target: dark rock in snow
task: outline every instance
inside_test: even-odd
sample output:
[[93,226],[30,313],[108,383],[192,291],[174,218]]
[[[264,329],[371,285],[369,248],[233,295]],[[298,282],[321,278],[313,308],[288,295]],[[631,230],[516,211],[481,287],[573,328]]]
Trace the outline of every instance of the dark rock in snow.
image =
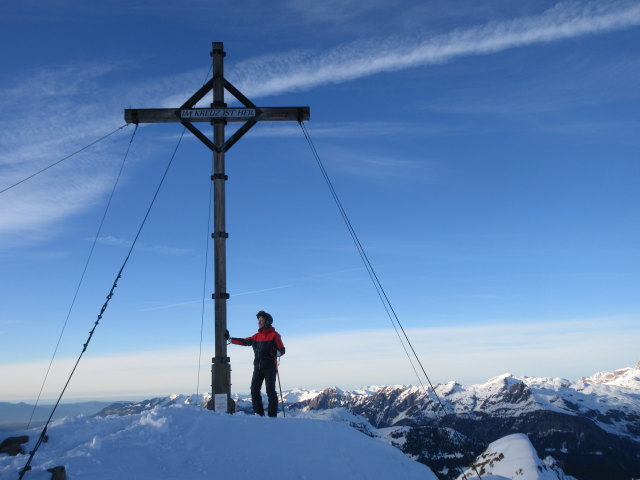
[[66,471],[65,467],[63,466],[58,466],[51,468],[47,469],[47,471],[52,473],[51,480],[67,480]]
[[15,456],[19,454],[23,454],[24,452],[21,445],[25,443],[29,440],[28,436],[24,435],[23,436],[13,437],[9,437],[2,441],[0,445],[0,454],[7,454],[11,456]]

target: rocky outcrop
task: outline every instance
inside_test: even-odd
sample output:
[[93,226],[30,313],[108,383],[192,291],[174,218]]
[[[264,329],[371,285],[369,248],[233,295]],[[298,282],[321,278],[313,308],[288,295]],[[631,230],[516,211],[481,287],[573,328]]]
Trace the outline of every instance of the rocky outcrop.
[[28,436],[23,435],[21,436],[13,437],[9,437],[4,440],[0,444],[0,454],[6,454],[12,456],[25,453],[21,445],[25,443],[29,440]]
[[52,474],[51,479],[52,480],[67,480],[66,470],[64,466],[55,466],[57,467],[50,468],[46,470]]

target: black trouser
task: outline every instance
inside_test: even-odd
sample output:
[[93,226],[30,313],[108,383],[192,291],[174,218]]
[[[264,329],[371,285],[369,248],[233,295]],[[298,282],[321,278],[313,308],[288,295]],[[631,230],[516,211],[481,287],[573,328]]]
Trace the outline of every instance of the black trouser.
[[259,369],[261,368],[255,367],[254,368],[251,385],[251,392],[253,409],[256,414],[264,416],[264,409],[261,394],[261,389],[263,381],[265,381],[268,400],[268,417],[276,417],[278,408],[278,399],[275,386],[277,372],[275,368]]

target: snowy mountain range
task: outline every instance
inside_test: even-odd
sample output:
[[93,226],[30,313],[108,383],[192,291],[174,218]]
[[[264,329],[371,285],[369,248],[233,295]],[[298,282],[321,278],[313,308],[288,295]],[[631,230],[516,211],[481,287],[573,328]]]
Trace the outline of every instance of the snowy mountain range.
[[[564,379],[518,377],[508,374],[501,375],[479,385],[465,386],[452,382],[435,387],[437,396],[421,387],[403,386],[369,388],[361,391],[347,392],[334,388],[327,389],[314,395],[303,394],[288,407],[292,410],[310,411],[342,408],[365,419],[375,428],[397,429],[389,434],[403,451],[429,466],[444,478],[454,478],[457,471],[496,440],[515,433],[526,433],[540,457],[553,456],[566,472],[582,480],[640,477],[640,364],[633,367],[598,374],[572,382]],[[462,457],[456,456],[460,449],[468,454]]]
[[[526,434],[539,456],[580,480],[640,478],[640,362],[636,366],[600,373],[575,381],[557,378],[518,377],[508,374],[497,376],[482,384],[466,386],[453,382],[435,386],[435,394],[420,386],[375,386],[353,391],[344,391],[336,387],[319,390],[294,389],[283,393],[287,415],[292,417],[327,418],[345,423],[372,437],[379,438],[395,446],[411,457],[427,465],[443,479],[453,479],[477,456],[482,454],[493,442],[514,434]],[[114,404],[99,414],[137,413],[158,405],[207,402],[207,398],[172,396],[127,404]],[[236,396],[237,410],[251,413],[249,397]]]
[[[52,405],[39,405],[34,411],[34,406],[22,402],[18,403],[0,402],[0,431],[8,431],[18,430],[25,427],[31,418],[30,424],[35,427],[42,425],[45,423],[51,413]],[[109,406],[113,402],[109,402],[91,401],[93,402],[72,403],[59,405],[53,417],[54,420],[73,415],[91,415]]]
[[[482,478],[495,478],[582,480],[640,478],[640,363],[635,367],[600,373],[575,381],[553,378],[529,378],[503,374],[479,385],[464,386],[454,382],[436,386],[435,393],[426,391],[423,387],[407,386],[369,387],[354,391],[344,391],[334,387],[323,390],[291,390],[284,393],[287,422],[329,420],[331,424],[345,424],[373,439],[396,447],[408,457],[426,465],[441,479],[461,479],[463,472],[469,479],[480,474]],[[106,425],[118,418],[128,419],[119,422],[140,422],[144,415],[171,416],[174,408],[181,408],[198,416],[213,413],[198,407],[206,404],[208,396],[172,395],[138,402],[115,403],[100,411],[91,419],[61,419],[62,424],[92,424],[86,427],[106,431]],[[249,397],[236,396],[238,414],[227,418],[253,419]],[[0,454],[0,478],[2,472],[3,458]],[[464,472],[473,461],[474,468]]]

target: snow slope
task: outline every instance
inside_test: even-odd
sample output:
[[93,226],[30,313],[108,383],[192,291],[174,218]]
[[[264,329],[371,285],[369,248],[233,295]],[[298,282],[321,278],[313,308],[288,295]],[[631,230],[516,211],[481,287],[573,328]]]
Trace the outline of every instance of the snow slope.
[[[357,479],[387,479],[391,478],[437,480],[436,476],[425,466],[410,459],[394,447],[369,437],[342,423],[302,418],[264,418],[240,413],[233,415],[220,414],[192,405],[159,407],[137,414],[99,418],[69,417],[52,423],[48,431],[49,441],[41,446],[33,461],[34,470],[25,475],[25,480],[39,480],[52,478],[46,469],[60,464],[66,467],[69,480],[86,479],[98,480],[111,479],[203,479],[208,478],[277,480],[342,478]],[[0,479],[14,479],[27,460],[26,454],[11,458],[3,454],[0,458]],[[27,433],[31,440],[24,450],[31,449],[40,433],[37,429],[13,434]]]

